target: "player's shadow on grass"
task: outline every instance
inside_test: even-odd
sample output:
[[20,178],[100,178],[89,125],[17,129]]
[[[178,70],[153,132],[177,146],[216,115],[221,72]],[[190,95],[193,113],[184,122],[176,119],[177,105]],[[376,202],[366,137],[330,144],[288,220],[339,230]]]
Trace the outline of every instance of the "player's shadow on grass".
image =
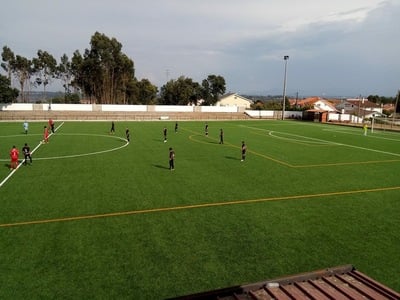
[[235,160],[242,160],[240,158],[231,156],[225,156],[226,159]]
[[154,167],[162,169],[165,169],[169,170],[169,167],[162,165],[153,165]]
[[215,140],[204,140],[205,143],[212,144],[220,144],[220,142]]

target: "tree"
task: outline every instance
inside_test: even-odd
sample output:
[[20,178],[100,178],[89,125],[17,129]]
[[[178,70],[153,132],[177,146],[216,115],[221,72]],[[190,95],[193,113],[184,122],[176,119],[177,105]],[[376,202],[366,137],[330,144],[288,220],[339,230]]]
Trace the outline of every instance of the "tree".
[[15,56],[14,54],[9,47],[5,46],[4,45],[2,53],[2,57],[3,63],[1,63],[1,67],[6,71],[11,82],[11,78],[13,71],[13,67],[15,63]]
[[265,105],[264,105],[263,101],[259,100],[256,100],[255,102],[251,104],[251,108],[254,110],[263,110],[265,109]]
[[[71,69],[73,77],[71,84],[75,89],[79,91],[91,100],[94,95],[94,88],[95,84],[92,81],[91,69],[89,60],[85,60],[77,49],[73,54],[71,61]],[[89,56],[88,55],[89,50],[85,49],[85,56]]]
[[121,52],[122,46],[115,38],[108,38],[106,35],[96,32],[92,37],[90,42],[91,48],[85,50],[83,57],[76,50],[72,62],[72,68],[76,77],[75,82],[84,92],[87,96],[95,98],[97,102],[101,104],[106,103],[126,103],[126,97],[127,85],[134,77],[134,62]]
[[160,99],[161,104],[170,105],[187,105],[191,103],[196,103],[198,99],[199,99],[201,95],[201,91],[200,86],[197,82],[193,82],[192,78],[188,78],[181,76],[176,80],[171,80],[161,88],[161,101]]
[[388,97],[376,95],[370,95],[367,97],[368,101],[378,104],[385,104],[394,103],[392,102],[396,99],[393,97]]
[[98,103],[126,103],[128,87],[134,78],[134,66],[133,61],[129,59],[126,55],[121,52],[122,46],[115,38],[110,39],[106,35],[96,32],[92,37],[90,42],[91,48],[86,49],[83,56],[77,51],[75,51],[71,62],[71,67],[74,78],[72,84],[79,87],[89,98],[94,97]]
[[11,87],[11,82],[9,78],[0,74],[0,103],[9,103],[13,102],[17,99],[19,92],[17,89]]
[[3,62],[1,65],[3,69],[7,72],[8,78],[11,82],[13,75],[17,79],[20,86],[20,91],[22,102],[26,102],[26,96],[24,92],[25,85],[29,82],[32,72],[32,62],[28,59],[22,56],[18,55],[15,56],[12,50],[8,47],[4,45],[2,53],[2,58]]
[[136,81],[134,77],[134,65],[132,60],[128,58],[125,54],[121,53],[117,58],[116,64],[117,82],[117,92],[116,94],[117,102],[121,102],[125,105],[127,102],[127,95],[128,83]]
[[12,67],[13,71],[13,73],[17,79],[19,83],[20,87],[20,92],[22,100],[22,102],[26,102],[26,96],[24,92],[25,85],[26,83],[30,84],[30,79],[33,72],[32,65],[32,61],[22,56],[18,55],[17,55]]
[[140,82],[135,79],[129,82],[127,86],[127,96],[129,104],[154,104],[156,100],[156,96],[158,91],[157,87],[151,83],[148,79],[142,79]]
[[46,51],[38,50],[37,54],[37,58],[33,58],[32,62],[33,64],[33,70],[35,75],[37,76],[35,80],[35,84],[39,85],[43,84],[44,99],[46,99],[46,87],[56,75],[57,63],[55,58],[50,54]]
[[71,64],[67,55],[65,53],[61,58],[59,64],[56,69],[56,77],[60,79],[63,83],[65,100],[67,100],[68,95],[72,92],[71,91],[70,89],[73,76]]
[[218,102],[220,96],[224,94],[226,90],[226,86],[225,79],[221,76],[213,75],[209,75],[207,78],[202,81],[203,95],[203,99],[205,100],[204,104],[208,105],[212,105]]

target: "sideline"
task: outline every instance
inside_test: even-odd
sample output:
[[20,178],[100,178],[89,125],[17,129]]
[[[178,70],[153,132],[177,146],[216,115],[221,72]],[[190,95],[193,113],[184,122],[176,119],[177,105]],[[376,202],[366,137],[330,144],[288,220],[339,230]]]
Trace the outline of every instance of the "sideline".
[[395,186],[393,187],[385,187],[369,189],[346,191],[312,194],[284,196],[257,199],[253,199],[230,201],[225,202],[209,203],[181,206],[167,207],[139,210],[127,211],[111,213],[78,216],[30,221],[11,223],[0,224],[0,228],[42,224],[54,223],[83,220],[104,218],[151,213],[175,211],[193,209],[225,206],[246,204],[259,203],[270,201],[297,200],[328,197],[335,196],[348,195],[366,193],[370,193],[400,190],[400,186]]
[[[0,182],[0,188],[4,185],[23,164],[25,162],[25,158],[19,162],[16,169],[13,169],[4,180]],[[38,145],[31,151],[31,155],[32,154],[42,145],[42,141],[40,141]],[[55,132],[60,128],[63,126],[64,122],[62,122],[56,129],[55,127]],[[53,133],[52,131],[49,135],[49,139],[53,134]]]

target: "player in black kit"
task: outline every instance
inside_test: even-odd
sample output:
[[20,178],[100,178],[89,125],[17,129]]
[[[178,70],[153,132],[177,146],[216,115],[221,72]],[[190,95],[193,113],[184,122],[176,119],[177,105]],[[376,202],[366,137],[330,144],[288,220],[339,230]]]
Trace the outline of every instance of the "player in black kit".
[[25,143],[23,149],[22,147],[22,151],[23,153],[25,158],[24,161],[24,165],[26,165],[29,158],[30,164],[32,164],[32,159],[31,155],[30,148],[27,143]]

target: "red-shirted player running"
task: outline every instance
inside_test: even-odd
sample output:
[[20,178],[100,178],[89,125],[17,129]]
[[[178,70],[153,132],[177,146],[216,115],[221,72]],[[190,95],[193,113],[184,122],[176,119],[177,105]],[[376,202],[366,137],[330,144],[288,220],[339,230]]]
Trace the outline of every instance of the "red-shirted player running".
[[10,155],[11,161],[10,166],[10,170],[16,169],[18,165],[19,151],[16,147],[17,146],[13,146],[13,147],[10,151]]
[[44,126],[44,132],[43,141],[44,143],[48,143],[49,135],[49,131],[47,127],[48,126]]

